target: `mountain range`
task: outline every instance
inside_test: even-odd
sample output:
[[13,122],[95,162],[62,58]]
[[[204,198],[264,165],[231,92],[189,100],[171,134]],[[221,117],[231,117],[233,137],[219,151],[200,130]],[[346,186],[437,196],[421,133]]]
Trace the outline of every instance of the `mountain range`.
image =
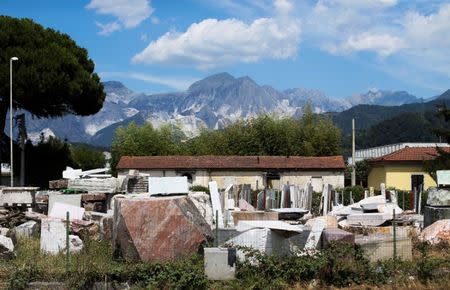
[[[363,94],[357,94],[344,98],[339,99],[329,97],[319,90],[313,90],[301,88],[289,89],[281,91],[266,85],[260,85],[247,76],[236,78],[226,72],[207,77],[192,84],[186,91],[160,94],[148,94],[133,92],[120,82],[112,81],[104,83],[105,91],[107,95],[102,110],[95,115],[84,117],[69,115],[61,118],[49,119],[32,119],[31,115],[27,114],[27,127],[29,138],[36,141],[41,133],[66,138],[72,142],[82,142],[100,146],[109,147],[116,128],[133,121],[139,124],[150,121],[156,128],[165,123],[177,124],[188,136],[195,136],[202,127],[220,129],[239,119],[248,118],[263,113],[269,113],[278,116],[300,116],[306,104],[309,103],[315,113],[328,113],[340,126],[349,120],[347,116],[353,116],[363,108],[392,108],[389,114],[395,114],[397,108],[422,107],[427,107],[430,100],[419,98],[403,91],[393,91],[371,90]],[[373,123],[385,119],[382,115],[379,119],[369,121]]]

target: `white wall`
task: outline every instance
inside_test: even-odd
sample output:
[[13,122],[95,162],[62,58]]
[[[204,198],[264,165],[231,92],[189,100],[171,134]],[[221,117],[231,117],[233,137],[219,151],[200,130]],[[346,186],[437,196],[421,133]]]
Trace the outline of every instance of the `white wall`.
[[[207,187],[209,181],[217,181],[218,187],[222,189],[226,187],[226,181],[234,180],[236,184],[251,184],[252,189],[260,188],[261,189],[265,188],[264,171],[222,171],[216,170],[212,171],[202,170],[197,170],[192,176],[194,185],[201,185]],[[280,172],[280,185],[289,184],[304,186],[305,183],[312,181],[312,177],[319,178],[314,181],[322,180],[322,184],[329,183],[335,188],[344,187],[344,171],[286,171],[284,172]],[[168,176],[166,177],[180,176],[184,173],[183,171],[167,170],[139,170],[139,174],[147,174],[153,177],[159,177]],[[128,174],[128,170],[119,170],[119,176]],[[321,191],[321,188],[314,188],[315,191]],[[193,173],[193,170],[186,170],[185,172]],[[319,182],[316,187],[321,187]]]

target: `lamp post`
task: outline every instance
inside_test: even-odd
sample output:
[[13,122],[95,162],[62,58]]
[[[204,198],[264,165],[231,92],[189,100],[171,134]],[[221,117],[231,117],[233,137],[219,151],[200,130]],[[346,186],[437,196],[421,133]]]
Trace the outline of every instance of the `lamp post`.
[[14,186],[13,179],[13,136],[12,132],[13,122],[13,115],[12,96],[12,65],[13,61],[17,61],[19,59],[16,57],[11,57],[10,60],[10,186],[12,187]]

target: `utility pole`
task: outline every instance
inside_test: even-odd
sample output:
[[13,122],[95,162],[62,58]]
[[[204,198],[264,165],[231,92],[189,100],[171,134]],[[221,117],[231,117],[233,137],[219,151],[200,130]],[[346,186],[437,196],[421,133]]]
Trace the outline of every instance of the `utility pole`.
[[353,118],[352,121],[352,165],[351,182],[351,186],[355,186],[356,184],[356,169],[355,150],[355,118]]

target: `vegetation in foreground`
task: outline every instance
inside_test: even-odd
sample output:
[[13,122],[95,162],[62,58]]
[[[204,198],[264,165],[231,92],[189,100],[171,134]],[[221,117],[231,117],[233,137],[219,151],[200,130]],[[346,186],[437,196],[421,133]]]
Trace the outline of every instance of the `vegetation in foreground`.
[[288,257],[267,256],[251,250],[244,249],[252,262],[242,262],[237,264],[237,279],[232,281],[208,281],[203,272],[203,258],[198,254],[179,261],[163,263],[134,263],[114,260],[110,246],[108,242],[87,241],[83,252],[70,256],[70,266],[66,272],[65,255],[50,256],[39,252],[39,241],[35,239],[19,241],[17,247],[17,257],[9,261],[0,260],[0,278],[7,289],[23,289],[31,281],[55,281],[64,282],[72,289],[86,289],[95,282],[126,282],[135,289],[286,289],[312,287],[355,287],[362,286],[366,288],[375,287],[388,288],[392,287],[431,288],[440,288],[450,282],[450,248],[448,243],[433,247],[427,244],[415,242],[414,261],[392,261],[369,263],[358,248],[342,244],[335,244],[315,255],[307,255]]

